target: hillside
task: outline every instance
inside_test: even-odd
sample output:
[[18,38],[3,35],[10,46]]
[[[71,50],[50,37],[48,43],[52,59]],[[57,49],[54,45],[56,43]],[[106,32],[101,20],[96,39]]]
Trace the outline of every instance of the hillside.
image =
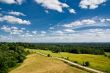
[[61,61],[54,59],[46,57],[36,54],[30,54],[32,55],[28,55],[27,58],[23,63],[22,65],[21,63],[21,65],[10,72],[8,73],[88,73],[85,71],[83,71],[79,69],[72,67],[66,64]]
[[[29,51],[36,52],[40,52],[46,54],[50,54],[52,56],[58,57],[62,57],[67,58],[67,56],[69,60],[73,62],[77,62],[77,63],[82,65],[83,63],[83,62],[87,61],[91,64],[90,65],[89,67],[97,70],[103,71],[109,73],[110,73],[110,58],[108,57],[103,56],[105,55],[99,55],[85,54],[78,54],[65,52],[55,53],[50,52],[52,51],[44,50],[38,50],[32,49]],[[108,56],[110,53],[106,53]]]

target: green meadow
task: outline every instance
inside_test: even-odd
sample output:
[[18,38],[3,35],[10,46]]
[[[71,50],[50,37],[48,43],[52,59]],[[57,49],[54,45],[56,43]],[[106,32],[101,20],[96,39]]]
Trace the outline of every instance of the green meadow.
[[110,53],[109,52],[105,52],[107,56],[110,56]]
[[[103,55],[99,55],[85,54],[77,54],[64,52],[56,53],[52,53],[51,51],[45,50],[38,50],[32,49],[29,51],[34,52],[40,52],[46,54],[50,54],[52,56],[60,57],[67,58],[67,56],[69,60],[73,62],[77,62],[77,63],[82,65],[84,63],[82,62],[88,61],[90,64],[90,66],[88,66],[94,69],[95,69],[109,73],[110,73],[110,58],[107,57]],[[107,53],[105,54],[110,55],[110,53]]]

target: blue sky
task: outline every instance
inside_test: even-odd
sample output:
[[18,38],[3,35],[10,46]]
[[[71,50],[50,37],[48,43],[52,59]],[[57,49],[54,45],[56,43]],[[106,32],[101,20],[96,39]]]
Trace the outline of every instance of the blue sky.
[[0,42],[68,42],[110,42],[110,0],[0,0]]

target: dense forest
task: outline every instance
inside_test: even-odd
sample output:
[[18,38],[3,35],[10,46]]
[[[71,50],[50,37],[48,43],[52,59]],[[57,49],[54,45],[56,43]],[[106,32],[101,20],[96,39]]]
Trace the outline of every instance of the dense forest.
[[20,45],[25,47],[26,48],[34,49],[49,50],[53,52],[57,52],[55,53],[60,52],[67,52],[71,53],[84,54],[93,54],[98,55],[102,54],[103,56],[104,52],[110,52],[110,43],[51,43],[53,44],[47,43],[17,43]]
[[14,45],[12,44],[7,44],[5,43],[3,44],[4,43],[0,44],[0,73],[8,73],[9,68],[16,66],[17,64],[23,62],[23,60],[24,60],[26,56],[26,52],[25,52],[23,47],[21,46]]
[[[84,54],[97,54],[95,55],[100,54],[104,54],[104,52],[110,52],[110,43],[6,43],[9,45],[24,46],[22,47],[33,49],[34,49],[49,50],[53,52],[67,52],[81,54],[79,53]],[[7,44],[5,43],[0,43],[3,44]]]

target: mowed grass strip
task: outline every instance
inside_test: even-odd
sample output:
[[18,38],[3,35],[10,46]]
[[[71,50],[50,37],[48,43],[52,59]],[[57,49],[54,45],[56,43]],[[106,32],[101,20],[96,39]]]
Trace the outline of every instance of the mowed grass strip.
[[28,55],[27,58],[21,65],[10,72],[8,73],[88,73],[85,71],[81,70],[77,68],[72,67],[67,64],[66,64],[63,62],[52,58],[46,57],[36,54],[30,54],[32,55]]
[[[110,58],[106,57],[103,55],[99,55],[85,54],[76,54],[64,52],[56,53],[52,53],[51,51],[43,50],[36,50],[34,49],[30,51],[35,52],[40,52],[46,54],[50,54],[51,56],[62,57],[69,57],[69,60],[75,62],[77,61],[80,65],[81,64],[85,61],[86,61],[90,62],[90,66],[88,66],[94,69],[95,69],[109,73],[110,73]],[[110,54],[110,53],[106,53],[109,54]]]

